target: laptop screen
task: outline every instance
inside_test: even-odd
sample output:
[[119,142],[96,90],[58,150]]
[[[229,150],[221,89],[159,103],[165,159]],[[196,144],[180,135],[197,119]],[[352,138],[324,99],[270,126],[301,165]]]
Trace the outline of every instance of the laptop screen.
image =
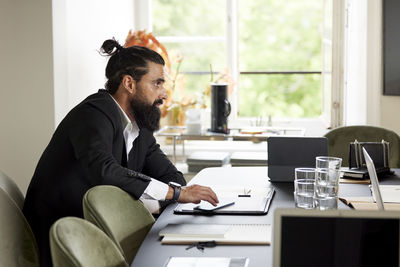
[[306,266],[310,267],[323,266],[330,266],[334,267],[345,266],[399,266],[399,227],[399,218],[390,218],[338,216],[293,216],[289,215],[281,215],[280,234],[280,240],[279,255],[273,254],[280,258],[280,266]]

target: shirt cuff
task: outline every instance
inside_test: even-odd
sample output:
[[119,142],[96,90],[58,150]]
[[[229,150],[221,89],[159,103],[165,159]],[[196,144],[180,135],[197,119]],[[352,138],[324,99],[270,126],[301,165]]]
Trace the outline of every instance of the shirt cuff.
[[140,199],[145,207],[150,213],[155,214],[159,214],[160,212],[160,205],[158,200],[149,199],[145,199],[141,197]]
[[155,179],[151,178],[151,181],[146,188],[143,194],[142,193],[142,198],[145,199],[161,200],[165,200],[166,197],[169,189],[169,186],[166,184]]

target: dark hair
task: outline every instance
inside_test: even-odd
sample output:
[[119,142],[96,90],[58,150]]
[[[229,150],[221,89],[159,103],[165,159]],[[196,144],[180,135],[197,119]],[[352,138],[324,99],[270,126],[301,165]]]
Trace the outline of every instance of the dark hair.
[[100,50],[101,55],[111,56],[106,67],[105,73],[107,80],[105,87],[109,92],[110,94],[114,94],[118,89],[124,75],[129,75],[139,82],[143,75],[147,74],[149,70],[147,62],[150,61],[158,64],[165,65],[164,60],[161,55],[154,51],[145,47],[137,46],[133,46],[125,48],[120,45],[115,39],[107,39],[103,44]]

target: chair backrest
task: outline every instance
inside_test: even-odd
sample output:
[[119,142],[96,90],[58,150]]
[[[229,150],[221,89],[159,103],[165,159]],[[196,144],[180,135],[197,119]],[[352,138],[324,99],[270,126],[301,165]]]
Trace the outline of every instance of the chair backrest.
[[391,130],[379,127],[369,126],[346,126],[344,127],[340,127],[332,130],[325,135],[328,139],[328,152],[330,156],[334,156],[339,157],[343,159],[342,166],[348,166],[349,156],[349,146],[350,142],[354,142],[356,139],[360,142],[379,142],[383,139],[390,143],[390,156],[389,166],[392,168],[400,168],[400,137],[396,133]]
[[21,210],[5,191],[0,188],[0,258],[1,266],[14,267],[24,266],[31,267],[38,267],[40,266],[38,249],[35,238],[32,231]]
[[22,211],[22,209],[24,201],[24,197],[22,193],[15,182],[13,180],[0,170],[0,188],[4,190],[11,198],[17,205]]
[[99,266],[118,267],[127,267],[128,265],[117,247],[112,240],[93,224],[85,220],[75,217],[64,217],[55,222],[50,229],[50,242],[51,254],[54,267],[95,267]]
[[154,218],[147,209],[143,206],[142,202],[133,198],[128,193],[117,187],[104,185],[94,187],[87,191],[83,199],[83,209],[85,219],[92,222],[105,232],[117,245],[124,255],[128,263],[132,262],[140,246],[154,222]]

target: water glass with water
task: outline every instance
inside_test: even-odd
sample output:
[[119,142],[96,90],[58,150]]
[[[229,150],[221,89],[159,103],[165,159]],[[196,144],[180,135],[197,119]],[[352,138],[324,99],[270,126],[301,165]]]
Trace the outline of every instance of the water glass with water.
[[315,186],[314,203],[316,208],[322,210],[333,209],[337,209],[338,201],[338,194],[339,184],[340,170],[342,159],[333,157],[316,157],[316,173]]
[[294,191],[294,195],[295,203],[296,207],[300,208],[309,209],[314,209],[314,191],[315,191],[314,187],[315,181],[316,169],[312,168],[296,168],[295,170]]
[[316,157],[316,168],[319,169],[331,169],[340,170],[342,162],[342,160],[341,158],[325,156],[320,156]]

